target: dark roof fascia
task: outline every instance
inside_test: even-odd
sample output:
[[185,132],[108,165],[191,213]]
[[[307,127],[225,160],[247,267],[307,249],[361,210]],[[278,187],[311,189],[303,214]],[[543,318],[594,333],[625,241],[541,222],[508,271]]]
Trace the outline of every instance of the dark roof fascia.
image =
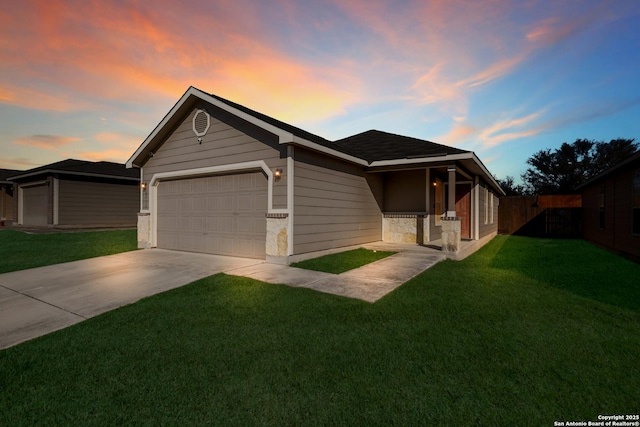
[[604,171],[580,185],[575,188],[577,190],[581,190],[585,187],[592,184],[626,166],[636,161],[640,160],[640,150],[635,153],[628,158],[620,162],[608,169]]
[[42,175],[58,174],[65,175],[84,176],[88,177],[105,178],[120,180],[133,181],[139,181],[139,178],[105,174],[90,173],[84,172],[77,172],[64,170],[54,169],[47,169],[43,170],[39,170],[34,172],[16,176],[9,177],[9,181],[23,180],[21,179]]
[[141,167],[147,161],[145,155],[154,149],[163,137],[162,131],[172,120],[175,116],[180,114],[184,108],[189,108],[196,99],[200,99],[225,110],[234,115],[275,135],[278,139],[278,144],[292,144],[301,146],[365,166],[368,162],[343,152],[333,147],[331,142],[320,137],[242,106],[212,95],[191,86],[138,148],[126,163],[126,168]]
[[[126,168],[140,167],[145,164],[149,153],[160,143],[163,136],[162,130],[172,121],[173,117],[182,112],[183,107],[187,108],[193,104],[195,99],[199,99],[223,109],[277,136],[279,144],[292,144],[335,157],[365,167],[404,165],[413,165],[417,163],[427,164],[442,161],[455,161],[461,159],[472,159],[483,172],[487,181],[501,194],[505,194],[493,177],[473,152],[456,149],[456,153],[449,153],[443,156],[431,155],[418,156],[409,158],[381,160],[367,160],[355,155],[344,142],[352,137],[332,142],[313,134],[220,97],[205,92],[191,85],[178,101],[126,162]],[[416,140],[418,139],[398,135],[388,134],[395,137]],[[430,143],[439,146],[442,144]]]

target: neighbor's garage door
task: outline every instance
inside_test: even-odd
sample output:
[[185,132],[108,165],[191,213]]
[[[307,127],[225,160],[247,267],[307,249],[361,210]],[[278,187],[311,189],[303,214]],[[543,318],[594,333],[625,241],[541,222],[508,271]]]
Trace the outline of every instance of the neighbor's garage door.
[[160,248],[265,259],[267,196],[267,180],[262,173],[243,173],[230,175],[193,178],[160,182],[158,186],[158,208],[157,245]]
[[37,185],[39,186],[26,187],[22,189],[22,208],[23,210],[22,215],[23,225],[34,225],[39,226],[48,224],[48,214],[47,210],[48,206],[48,185]]

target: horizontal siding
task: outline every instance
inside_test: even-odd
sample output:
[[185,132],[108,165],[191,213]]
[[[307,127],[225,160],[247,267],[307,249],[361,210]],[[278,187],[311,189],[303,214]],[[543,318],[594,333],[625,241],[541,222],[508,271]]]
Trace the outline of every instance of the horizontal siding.
[[137,222],[137,214],[139,207],[139,189],[137,185],[123,185],[107,183],[99,183],[83,181],[61,180],[59,181],[58,210],[58,224],[63,225],[123,225],[134,226]]
[[168,172],[248,162],[252,161],[263,160],[271,170],[278,168],[283,169],[283,177],[278,182],[274,182],[273,195],[273,208],[286,208],[286,147],[265,143],[211,116],[211,125],[200,145],[197,141],[197,137],[192,130],[192,120],[195,108],[173,132],[144,166],[144,177],[147,182],[157,173]]
[[[481,238],[490,234],[497,232],[498,228],[499,208],[499,199],[491,190],[488,197],[493,198],[493,224],[490,217],[486,225],[485,222],[485,206],[484,189],[487,188],[484,184],[480,186],[479,215],[480,215],[479,222],[479,237]],[[491,215],[491,209],[489,209],[489,215]]]
[[426,170],[415,170],[391,172],[386,173],[384,179],[384,211],[388,213],[393,212],[421,212],[425,211],[426,205]]
[[[633,177],[635,172],[640,172],[640,162],[635,162],[622,169],[591,184],[583,189],[582,198],[582,221],[583,237],[587,240],[612,251],[626,256],[637,262],[640,262],[640,235],[633,235]],[[604,228],[600,229],[600,189],[604,189],[605,212],[604,223]]]
[[13,220],[14,214],[14,201],[13,196],[11,196],[4,191],[0,190],[0,217],[9,220]]
[[365,174],[360,167],[336,160],[296,147],[294,156],[295,160],[294,205],[294,254],[336,248],[381,240],[381,216],[382,180],[378,175]]

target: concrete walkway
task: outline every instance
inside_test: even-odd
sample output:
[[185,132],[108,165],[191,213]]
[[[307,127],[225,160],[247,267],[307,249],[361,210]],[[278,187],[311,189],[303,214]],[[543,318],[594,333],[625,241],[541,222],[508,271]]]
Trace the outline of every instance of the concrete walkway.
[[8,273],[0,275],[0,349],[55,331],[154,294],[182,286],[199,279],[222,272],[233,275],[248,277],[266,282],[313,289],[322,292],[375,302],[411,278],[445,258],[443,254],[436,251],[414,246],[388,246],[364,245],[373,249],[388,249],[401,251],[395,255],[357,269],[337,275],[266,263],[260,260],[154,249],[136,251]]
[[284,284],[289,286],[310,288],[318,291],[362,300],[373,303],[386,295],[407,281],[446,258],[444,254],[433,251],[412,251],[402,247],[387,247],[388,250],[402,250],[399,253],[356,269],[337,275],[266,263],[240,268],[228,274],[253,278],[264,282]]

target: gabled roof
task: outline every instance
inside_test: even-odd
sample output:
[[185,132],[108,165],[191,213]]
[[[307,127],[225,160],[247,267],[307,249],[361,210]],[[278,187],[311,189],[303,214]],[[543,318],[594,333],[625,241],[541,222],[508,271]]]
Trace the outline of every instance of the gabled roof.
[[471,152],[419,139],[385,132],[376,130],[370,130],[365,132],[335,141],[334,144],[339,150],[363,159],[370,163],[377,161],[400,159],[410,159],[436,157],[441,157],[456,154],[471,153]]
[[60,173],[70,175],[77,175],[99,177],[111,178],[127,180],[139,180],[140,176],[139,171],[133,169],[129,169],[123,164],[103,161],[95,162],[72,159],[65,160],[23,171],[17,171],[18,173],[8,177],[11,180],[18,180],[29,177],[54,173]]
[[626,159],[620,162],[580,185],[575,190],[580,190],[584,187],[589,185],[603,178],[632,163],[640,160],[640,150],[635,153]]
[[15,175],[23,171],[18,170],[8,169],[0,169],[0,183],[3,184],[9,184],[8,178]]
[[291,143],[303,146],[359,164],[366,165],[364,160],[349,155],[337,150],[330,141],[306,131],[222,98],[208,93],[191,86],[183,95],[129,159],[125,165],[130,168],[142,166],[157,147],[161,145],[170,130],[179,124],[184,115],[188,114],[198,101],[205,101],[271,133],[277,138],[280,144],[287,144]]
[[129,159],[126,163],[127,168],[141,167],[163,142],[173,128],[180,124],[186,114],[190,112],[201,99],[271,133],[278,138],[278,143],[298,145],[366,167],[375,167],[400,166],[408,164],[463,161],[475,171],[483,176],[501,194],[505,194],[493,177],[474,153],[424,140],[373,130],[335,141],[331,141],[216,95],[210,94],[191,86],[183,95]]

